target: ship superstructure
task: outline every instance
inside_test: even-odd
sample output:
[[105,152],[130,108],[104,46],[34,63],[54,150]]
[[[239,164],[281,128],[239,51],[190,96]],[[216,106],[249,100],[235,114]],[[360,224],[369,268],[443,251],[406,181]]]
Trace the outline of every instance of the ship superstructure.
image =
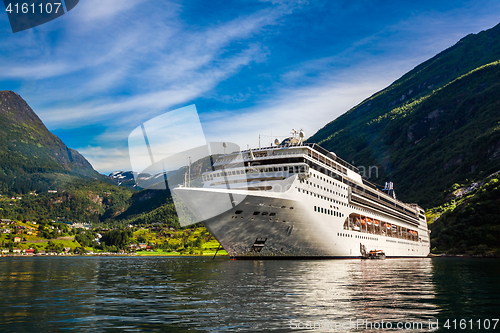
[[378,190],[376,186],[362,178],[357,168],[316,144],[303,142],[303,131],[294,131],[292,136],[272,146],[235,152],[220,156],[213,164],[213,169],[202,174],[203,188],[179,187],[173,190],[221,244],[231,257],[238,258],[261,257],[361,257],[360,244],[371,250],[383,250],[387,257],[426,257],[430,251],[429,233],[423,209],[415,204],[406,204],[396,199],[392,183],[387,183],[384,190]]

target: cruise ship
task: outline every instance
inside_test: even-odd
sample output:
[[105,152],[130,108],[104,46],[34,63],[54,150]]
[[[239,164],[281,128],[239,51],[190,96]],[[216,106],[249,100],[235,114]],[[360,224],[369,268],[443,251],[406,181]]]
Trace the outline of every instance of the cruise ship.
[[361,176],[358,169],[317,144],[304,142],[304,132],[294,130],[291,136],[280,142],[276,140],[273,146],[232,152],[218,157],[213,163],[211,169],[202,174],[203,186],[198,188],[187,185],[176,187],[173,191],[234,259],[267,258],[271,259],[286,258],[361,258],[360,248],[384,252],[387,257],[426,257],[430,251],[430,235],[423,209],[416,204],[407,204],[397,200],[391,183],[387,183],[384,189],[380,190]]

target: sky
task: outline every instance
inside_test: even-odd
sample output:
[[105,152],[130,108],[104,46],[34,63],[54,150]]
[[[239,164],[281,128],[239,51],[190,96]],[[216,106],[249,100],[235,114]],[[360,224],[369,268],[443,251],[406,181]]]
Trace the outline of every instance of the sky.
[[292,128],[303,129],[307,137],[376,92],[383,89],[420,63],[453,45],[466,35],[491,28],[500,22],[500,0],[448,1],[309,1],[251,0],[217,1],[80,0],[79,4],[67,14],[40,26],[13,34],[6,14],[0,16],[0,90],[13,90],[25,99],[51,132],[60,137],[66,145],[80,151],[100,173],[131,169],[128,147],[128,136],[141,125],[169,111],[195,105],[207,141],[225,141],[238,144],[242,148],[259,146],[259,134],[263,145],[290,134]]

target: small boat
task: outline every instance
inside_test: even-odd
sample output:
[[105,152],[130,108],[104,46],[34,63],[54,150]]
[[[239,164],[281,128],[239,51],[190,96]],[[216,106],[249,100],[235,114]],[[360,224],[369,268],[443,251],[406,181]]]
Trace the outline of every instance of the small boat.
[[383,250],[372,250],[368,252],[366,257],[363,257],[363,259],[386,259],[386,256]]
[[386,256],[383,250],[371,250],[368,252],[367,253],[366,248],[364,245],[360,244],[360,248],[361,256],[362,259],[386,259]]

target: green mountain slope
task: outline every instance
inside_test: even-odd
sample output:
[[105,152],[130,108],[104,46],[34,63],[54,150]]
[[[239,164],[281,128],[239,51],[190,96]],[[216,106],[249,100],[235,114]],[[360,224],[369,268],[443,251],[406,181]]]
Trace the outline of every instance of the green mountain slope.
[[5,192],[24,193],[34,190],[45,190],[76,178],[84,177],[98,179],[105,179],[94,170],[88,161],[75,150],[69,148],[57,137],[48,131],[46,127],[25,101],[18,95],[11,91],[0,91],[0,147],[0,191]]
[[322,128],[308,140],[319,144],[358,166],[377,166],[378,174],[372,172],[370,181],[380,184],[388,180],[394,181],[399,199],[409,202],[417,202],[426,208],[443,203],[443,192],[455,183],[462,183],[469,179],[480,178],[500,169],[500,66],[500,24],[493,28],[475,35],[471,34],[453,46],[418,66],[385,89],[372,96]]
[[469,187],[467,192],[446,204],[432,209],[427,212],[429,219],[432,239],[431,246],[437,252],[445,251],[453,254],[462,253],[467,253],[473,255],[484,255],[493,252],[497,255],[500,255],[500,176],[497,174],[480,183],[483,184],[474,183],[475,187]]
[[159,222],[174,226],[179,226],[174,206],[168,191],[154,191],[150,190],[138,191],[116,185],[114,180],[96,172],[88,161],[75,150],[69,148],[56,136],[49,132],[43,123],[25,101],[13,91],[0,91],[0,186],[0,217],[14,219],[19,218],[33,220],[48,220],[76,222],[90,222],[94,224],[121,225],[129,223]]

